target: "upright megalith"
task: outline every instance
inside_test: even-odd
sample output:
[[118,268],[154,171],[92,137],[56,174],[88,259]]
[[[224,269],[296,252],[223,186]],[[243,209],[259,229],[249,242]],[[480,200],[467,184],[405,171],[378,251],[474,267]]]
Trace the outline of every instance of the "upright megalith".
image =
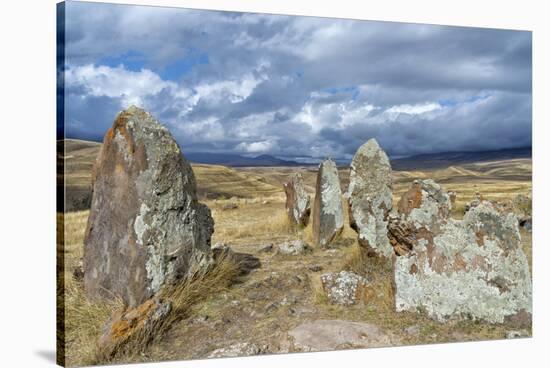
[[290,222],[296,225],[307,226],[309,219],[311,210],[310,203],[310,195],[305,191],[304,182],[301,173],[295,173],[288,182],[284,184],[284,188],[286,196],[286,211]]
[[205,271],[212,263],[210,242],[213,231],[213,221],[209,208],[197,201],[195,177],[191,167],[182,155],[179,147],[169,131],[144,110],[133,106],[118,114],[113,125],[106,133],[101,151],[94,166],[92,175],[93,189],[91,208],[84,240],[84,282],[87,295],[94,297],[121,297],[130,307],[137,306],[155,294],[164,284]]
[[350,181],[347,195],[349,206],[350,225],[358,234],[358,242],[368,253],[389,258],[394,253],[388,239],[388,216],[392,208],[392,169],[387,155],[380,147],[375,139],[370,139],[358,149],[352,161],[350,171]]
[[344,223],[344,216],[342,202],[342,195],[337,167],[334,161],[330,159],[325,159],[320,165],[318,171],[316,185],[316,193],[314,203],[312,225],[313,236],[315,245],[322,247],[328,247],[332,241],[336,239],[342,232]]
[[489,201],[482,201],[467,212],[461,221],[450,218],[451,199],[441,187],[431,180],[414,181],[410,189],[402,198],[398,207],[399,216],[390,222],[390,232],[397,255],[394,260],[395,305],[397,311],[414,311],[423,310],[431,317],[440,321],[451,319],[471,319],[499,323],[509,320],[520,321],[524,324],[529,324],[532,311],[531,302],[531,280],[527,259],[522,249],[517,220],[513,214],[500,212]]

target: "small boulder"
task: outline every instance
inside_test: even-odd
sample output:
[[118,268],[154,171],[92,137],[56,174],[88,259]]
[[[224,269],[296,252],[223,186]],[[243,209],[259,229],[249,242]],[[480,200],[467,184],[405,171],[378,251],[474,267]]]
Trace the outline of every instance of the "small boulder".
[[295,173],[288,182],[284,184],[284,189],[286,196],[286,202],[285,206],[288,218],[291,223],[296,225],[307,226],[309,219],[311,210],[310,205],[310,197],[305,190],[304,183],[301,173]]
[[277,253],[285,255],[298,255],[305,254],[311,251],[311,247],[307,243],[302,240],[296,240],[292,241],[284,242],[277,245]]
[[172,304],[169,302],[156,297],[146,301],[137,307],[130,308],[114,313],[105,326],[99,341],[99,345],[106,351],[112,350],[118,345],[123,343],[135,334],[154,335],[156,327],[163,322],[172,310]]
[[245,342],[243,343],[239,343],[226,347],[217,349],[211,352],[207,356],[207,358],[237,357],[246,356],[257,355],[261,353],[261,349],[257,345],[252,343]]
[[233,251],[229,246],[224,243],[216,243],[212,248],[213,258],[215,262],[219,262],[222,260],[226,259],[234,263],[238,266],[240,271],[240,275],[247,275],[253,270],[261,267],[261,263],[259,259],[251,254],[238,252]]
[[367,279],[351,272],[346,271],[342,271],[338,273],[329,273],[321,275],[321,282],[324,291],[332,303],[346,306],[355,304],[365,296],[365,289],[369,284]]
[[318,170],[316,186],[316,193],[314,203],[312,225],[313,236],[315,245],[323,248],[327,247],[341,234],[344,224],[344,217],[342,201],[342,195],[337,167],[334,161],[330,159],[326,159],[320,165]]
[[347,193],[349,207],[350,225],[358,234],[358,243],[370,253],[389,258],[392,254],[392,249],[387,235],[388,215],[392,208],[392,172],[390,163],[386,154],[380,147],[375,139],[370,139],[358,149],[351,163],[350,172],[350,181]]
[[222,210],[226,211],[227,210],[233,210],[238,208],[238,205],[235,203],[227,203],[222,206]]

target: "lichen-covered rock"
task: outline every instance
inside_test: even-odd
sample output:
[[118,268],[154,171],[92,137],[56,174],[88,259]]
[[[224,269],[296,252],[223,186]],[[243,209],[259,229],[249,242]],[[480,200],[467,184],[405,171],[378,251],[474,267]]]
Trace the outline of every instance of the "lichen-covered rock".
[[310,205],[310,195],[305,191],[304,182],[301,173],[296,173],[291,177],[290,181],[284,184],[284,188],[286,196],[286,209],[289,220],[292,224],[300,225],[305,227],[308,224],[311,210]]
[[337,167],[334,161],[327,159],[320,164],[318,171],[316,185],[316,192],[313,211],[312,228],[315,246],[326,247],[341,234],[344,224],[344,217],[342,201],[342,195]]
[[87,295],[94,297],[120,297],[130,306],[137,306],[155,294],[163,284],[205,271],[212,263],[210,240],[213,229],[213,221],[209,208],[197,201],[195,177],[189,163],[184,159],[178,145],[167,129],[141,108],[131,107],[117,115],[113,125],[106,134],[102,148],[93,169],[93,198],[84,241],[84,282]]
[[342,271],[338,273],[329,273],[321,275],[321,281],[323,289],[330,301],[335,304],[344,305],[351,305],[355,304],[365,296],[365,289],[369,284],[367,279],[351,272],[346,271]]
[[276,248],[278,254],[290,255],[299,255],[307,253],[311,251],[310,247],[307,243],[302,240],[295,240],[293,241],[289,241],[278,244]]
[[[435,227],[413,228],[414,245],[408,254],[394,258],[395,303],[397,311],[413,311],[424,310],[430,317],[442,321],[452,318],[468,318],[496,323],[500,323],[510,319],[520,319],[525,323],[529,322],[532,311],[531,302],[531,282],[529,268],[526,257],[521,248],[520,237],[517,220],[513,214],[503,214],[497,211],[490,202],[484,201],[469,210],[462,221],[452,219],[440,220]],[[419,222],[433,224],[432,220]]]
[[358,243],[370,252],[381,256],[388,257],[392,256],[392,248],[389,242],[387,234],[388,215],[392,208],[392,172],[390,163],[386,154],[379,146],[375,139],[370,139],[358,149],[351,163],[350,174],[350,180],[347,195],[349,205],[350,225],[358,234]]
[[448,194],[442,189],[440,185],[430,179],[426,180],[415,180],[408,191],[402,197],[398,203],[398,211],[400,218],[416,229],[437,230],[437,228],[449,218],[452,208],[451,200]]
[[136,307],[126,309],[115,313],[107,323],[104,328],[103,333],[99,341],[99,346],[107,351],[116,348],[116,346],[125,342],[135,334],[140,334],[147,335],[155,333],[155,328],[164,321],[172,309],[171,303],[156,297],[148,300]]

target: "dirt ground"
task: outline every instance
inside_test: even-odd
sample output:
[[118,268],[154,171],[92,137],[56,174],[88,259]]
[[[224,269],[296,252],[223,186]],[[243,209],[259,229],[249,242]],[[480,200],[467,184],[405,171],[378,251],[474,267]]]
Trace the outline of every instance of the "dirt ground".
[[[249,168],[235,169],[210,165],[193,165],[201,201],[211,208],[215,223],[212,245],[222,241],[236,251],[253,254],[261,260],[261,267],[243,277],[227,291],[210,296],[195,305],[190,315],[173,326],[163,338],[153,344],[142,354],[131,357],[131,361],[138,362],[205,358],[214,350],[245,342],[253,343],[264,353],[285,353],[293,350],[286,332],[307,321],[334,319],[372,323],[404,345],[505,338],[507,332],[515,330],[514,326],[470,321],[439,323],[419,313],[394,312],[392,296],[391,275],[387,265],[361,263],[355,232],[347,224],[342,235],[329,250],[316,249],[305,255],[287,256],[261,251],[264,246],[301,238],[311,245],[311,225],[305,228],[292,228],[286,220],[282,183],[296,170],[302,171],[308,192],[313,196],[316,168]],[[461,218],[465,204],[479,191],[488,199],[512,198],[519,193],[531,195],[531,161],[523,159],[458,166],[429,171],[394,171],[394,203],[415,178],[432,178],[446,189],[458,193],[453,217]],[[80,282],[74,279],[73,272],[83,254],[82,243],[89,210],[65,214],[64,246],[58,249],[64,260],[66,323],[70,331],[67,336],[67,363],[72,366],[86,363],[86,357],[113,307],[87,301]],[[351,306],[332,305],[320,288],[320,274],[350,269],[372,279],[376,291],[367,301]],[[88,185],[92,156],[76,155],[78,165],[65,165],[75,171],[69,178],[71,185]],[[523,248],[531,265],[531,233],[521,229]],[[348,169],[340,169],[343,190],[347,189]],[[228,203],[237,204],[235,209],[224,209]],[[523,330],[523,336],[531,336],[531,330]]]

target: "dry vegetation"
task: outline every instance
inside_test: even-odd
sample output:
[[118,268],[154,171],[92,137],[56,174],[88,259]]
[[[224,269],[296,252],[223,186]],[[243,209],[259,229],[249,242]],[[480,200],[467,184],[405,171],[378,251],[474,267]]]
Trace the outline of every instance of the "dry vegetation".
[[[294,257],[258,252],[263,245],[301,238],[311,243],[311,225],[305,228],[290,227],[286,219],[282,183],[295,168],[231,169],[219,166],[195,165],[195,171],[202,199],[211,209],[216,224],[212,243],[225,242],[237,251],[251,253],[260,258],[263,266],[234,283],[228,281],[234,278],[231,268],[221,269],[209,279],[168,291],[166,295],[176,305],[175,312],[154,339],[137,337],[115,356],[98,355],[96,343],[106,320],[120,304],[90,301],[84,296],[81,282],[73,280],[72,271],[82,255],[82,243],[88,211],[66,214],[65,250],[65,295],[67,342],[67,364],[78,365],[103,362],[142,361],[203,358],[215,349],[243,342],[254,342],[266,353],[286,352],[289,348],[286,331],[306,321],[321,319],[339,319],[370,322],[399,336],[403,344],[417,344],[502,338],[514,326],[496,325],[471,321],[440,323],[415,313],[396,313],[393,308],[390,265],[365,257],[359,249],[354,232],[348,225],[331,250],[314,249],[312,253]],[[519,193],[531,194],[531,160],[512,160],[504,162],[482,163],[431,171],[394,172],[395,191],[394,200],[398,199],[415,178],[432,178],[443,185],[444,189],[457,192],[457,204],[454,215],[461,218],[464,205],[479,191],[490,199],[511,198]],[[330,304],[321,289],[319,277],[322,273],[340,271],[345,269],[367,276],[375,286],[366,303],[346,307]],[[308,190],[313,195],[315,169],[301,168]],[[531,266],[531,233],[521,230],[522,243]],[[347,171],[342,169],[341,174],[344,188],[347,182]],[[224,209],[229,202],[238,206],[233,209]]]

